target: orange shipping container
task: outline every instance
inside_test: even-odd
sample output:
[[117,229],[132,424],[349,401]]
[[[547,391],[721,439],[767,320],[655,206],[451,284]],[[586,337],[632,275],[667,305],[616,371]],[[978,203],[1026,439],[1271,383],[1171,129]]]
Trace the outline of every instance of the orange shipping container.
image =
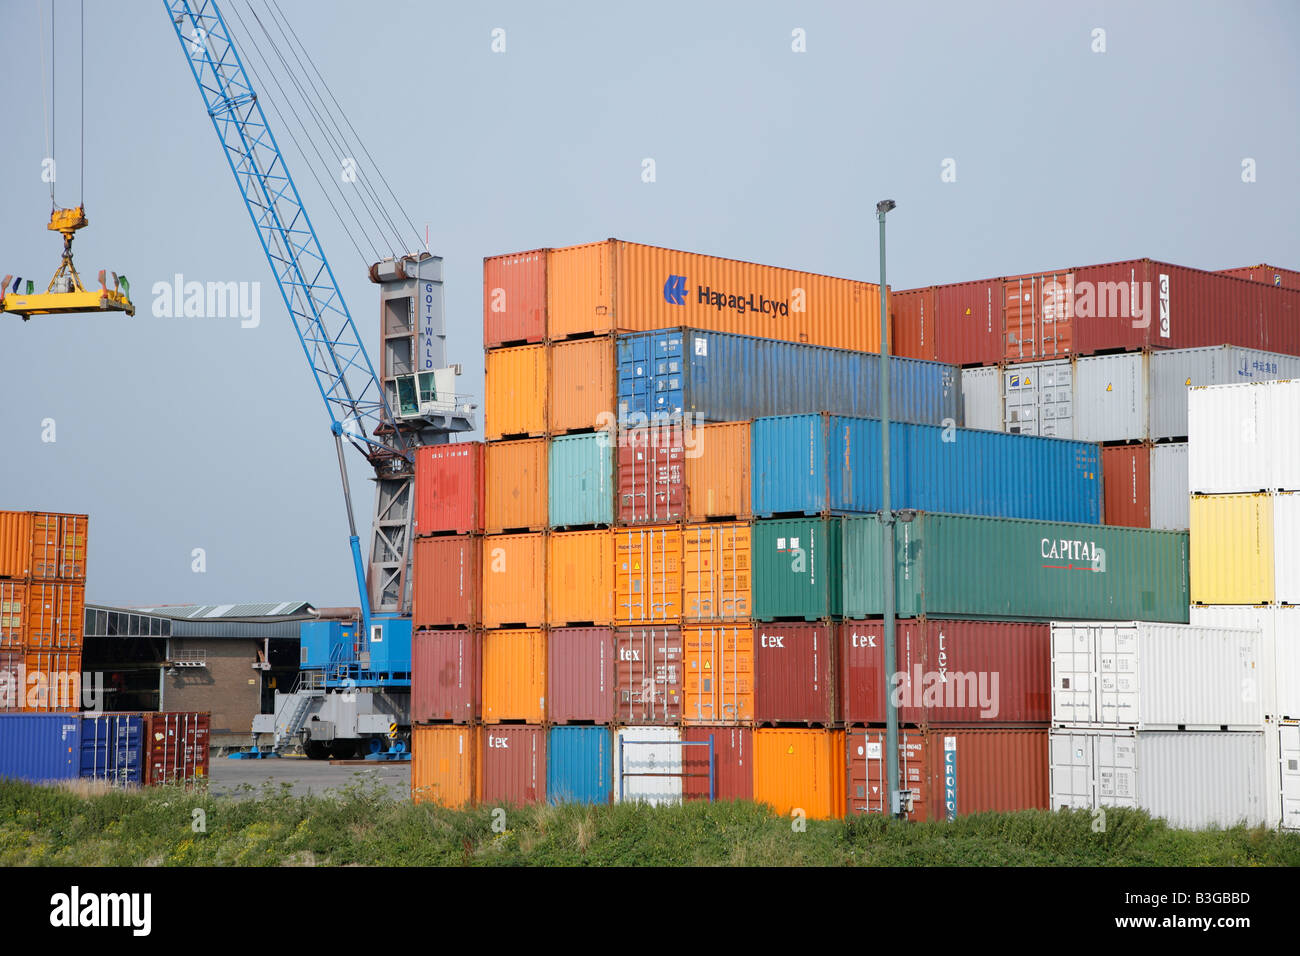
[[684,449],[686,492],[686,516],[688,521],[702,521],[709,518],[727,517],[748,518],[751,514],[750,457],[750,422],[729,422],[698,426],[685,430]]
[[712,626],[686,626],[682,628],[684,669],[683,719],[684,723],[723,724],[748,722],[753,720],[754,673],[753,628],[716,625]]
[[26,613],[27,601],[27,586],[23,581],[0,580],[0,648],[13,649],[22,649],[25,644]]
[[844,732],[815,729],[758,728],[753,732],[754,801],[771,805],[779,815],[788,816],[794,809],[800,809],[811,819],[834,819],[844,817],[845,799]]
[[80,711],[82,701],[81,672],[82,657],[80,652],[39,650],[29,651],[24,656],[25,673],[21,690],[24,696],[24,710],[30,712]]
[[85,515],[36,512],[32,514],[32,546],[31,575],[33,579],[84,581],[86,566],[86,543],[88,519]]
[[31,573],[32,514],[27,512],[0,511],[0,577],[27,579]]
[[556,341],[588,334],[602,335],[618,331],[646,331],[681,326],[858,350],[879,351],[879,290],[874,284],[609,239],[601,242],[551,250],[548,263],[548,338]]
[[682,536],[680,526],[649,526],[615,530],[616,621],[621,624],[637,624],[653,622],[677,622],[681,617],[682,585]]
[[411,790],[413,802],[431,802],[453,808],[469,806],[477,800],[476,736],[477,728],[463,725],[449,726],[442,725],[434,726],[418,725],[412,728]]
[[751,615],[751,529],[748,523],[707,523],[686,526],[683,530],[683,621],[747,620]]
[[533,345],[488,351],[485,358],[485,437],[490,441],[507,437],[535,437],[546,433],[546,410],[548,398],[547,350],[545,345]]
[[547,609],[548,622],[553,626],[608,625],[614,621],[614,533],[607,529],[552,533],[548,537],[548,557],[547,578],[549,593]]
[[486,448],[486,528],[491,534],[508,530],[541,530],[546,527],[548,518],[547,469],[547,439],[541,438],[502,442],[489,442]]
[[483,558],[482,620],[484,627],[520,626],[541,627],[546,621],[545,556],[545,535],[541,533],[486,536],[483,540]]
[[548,428],[552,435],[588,429],[605,430],[611,426],[616,410],[615,341],[611,335],[597,338],[557,343],[550,347],[550,391]]
[[27,626],[25,643],[28,650],[77,650],[81,649],[84,624],[84,602],[85,584],[33,582],[27,588]]
[[482,653],[482,713],[484,723],[497,723],[505,721],[539,724],[544,723],[547,679],[546,634],[540,629],[488,631],[484,633]]

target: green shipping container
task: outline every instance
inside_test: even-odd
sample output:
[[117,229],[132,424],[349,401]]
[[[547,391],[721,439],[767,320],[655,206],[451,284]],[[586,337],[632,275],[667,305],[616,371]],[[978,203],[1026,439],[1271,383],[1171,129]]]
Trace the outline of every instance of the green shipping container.
[[[1188,533],[1134,528],[925,513],[915,513],[914,519],[896,524],[896,613],[900,617],[1012,620],[1138,620],[1185,623],[1189,620]],[[851,619],[883,614],[883,594],[881,586],[882,528],[875,517],[843,518],[843,613]]]
[[613,473],[613,450],[606,432],[558,437],[550,440],[548,462],[548,511],[549,525],[554,528],[612,524],[614,504]]
[[754,521],[751,534],[752,612],[756,620],[790,619],[819,620],[841,615],[841,571],[840,567],[841,531],[840,518],[798,518]]

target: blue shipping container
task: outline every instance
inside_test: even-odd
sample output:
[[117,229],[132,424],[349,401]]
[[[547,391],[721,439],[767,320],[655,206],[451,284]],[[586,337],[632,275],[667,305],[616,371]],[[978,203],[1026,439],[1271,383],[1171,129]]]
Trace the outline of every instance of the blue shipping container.
[[[708,422],[740,421],[766,416],[826,411],[835,414],[868,417],[879,415],[879,355],[734,334],[686,329],[620,335],[617,339],[619,416],[630,426],[648,421],[671,420],[688,413]],[[960,373],[955,366],[896,356],[891,359],[891,418],[898,421],[934,424],[963,424]]]
[[612,524],[614,515],[613,449],[607,432],[557,437],[550,441],[548,459],[548,524],[553,528]]
[[145,742],[144,718],[141,714],[81,714],[81,729],[79,775],[83,778],[106,780],[116,783],[144,784]]
[[[893,422],[891,426],[891,505],[895,509],[1092,524],[1100,523],[1102,510],[1102,471],[1098,444],[1028,435]],[[881,509],[880,420],[813,414],[756,419],[751,426],[751,496],[754,515],[764,517],[780,514],[873,513]]]
[[611,731],[605,726],[557,726],[550,729],[547,750],[547,792],[550,803],[576,803],[607,804],[611,802],[612,782]]
[[31,714],[19,713],[0,714],[0,778],[39,782],[78,778],[79,771],[81,718],[78,713]]

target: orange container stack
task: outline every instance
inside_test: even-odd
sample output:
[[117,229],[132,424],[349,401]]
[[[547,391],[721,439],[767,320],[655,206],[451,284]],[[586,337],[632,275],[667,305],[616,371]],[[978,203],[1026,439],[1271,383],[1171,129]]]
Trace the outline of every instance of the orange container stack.
[[84,515],[42,512],[0,511],[0,711],[49,712],[79,710],[85,591],[88,516]]

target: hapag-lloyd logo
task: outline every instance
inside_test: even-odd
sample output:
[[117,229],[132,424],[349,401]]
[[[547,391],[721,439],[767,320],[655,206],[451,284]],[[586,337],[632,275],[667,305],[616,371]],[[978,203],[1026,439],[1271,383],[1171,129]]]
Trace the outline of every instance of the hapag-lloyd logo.
[[[803,288],[794,288],[786,300],[778,300],[754,293],[732,293],[714,290],[710,286],[696,285],[696,304],[715,307],[718,311],[729,310],[741,315],[749,312],[775,316],[788,316],[792,310],[796,312],[805,312]],[[670,305],[685,305],[688,293],[686,276],[668,275],[663,287],[663,299]]]

